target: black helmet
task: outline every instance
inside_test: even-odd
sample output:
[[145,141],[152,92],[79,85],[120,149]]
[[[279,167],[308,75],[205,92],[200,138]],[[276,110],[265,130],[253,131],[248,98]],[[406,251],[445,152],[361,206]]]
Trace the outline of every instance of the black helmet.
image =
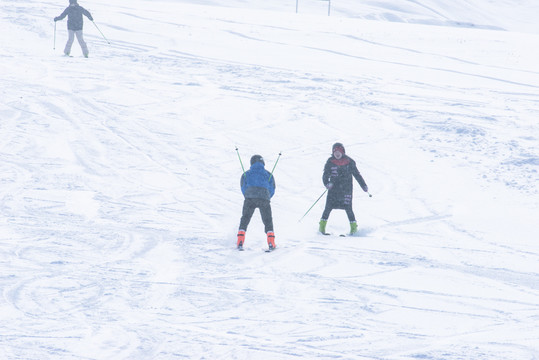
[[251,166],[257,162],[261,162],[264,166],[265,164],[263,157],[260,155],[253,155],[250,160]]
[[69,3],[72,4],[77,4],[77,0],[69,0]]

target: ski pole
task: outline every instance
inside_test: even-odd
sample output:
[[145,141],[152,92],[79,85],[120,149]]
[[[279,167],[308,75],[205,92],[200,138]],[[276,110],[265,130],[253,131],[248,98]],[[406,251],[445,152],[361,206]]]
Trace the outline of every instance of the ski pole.
[[322,197],[328,190],[327,188],[320,196],[307,211],[303,216],[298,222],[301,222],[303,219],[310,211]]
[[245,176],[245,172],[244,168],[239,152],[237,146],[235,149],[237,153],[242,169],[244,177]]
[[92,19],[92,22],[100,33],[101,33],[102,37],[106,40],[109,45],[110,43],[101,31],[95,22]]
[[53,50],[55,50],[56,34],[56,20],[54,23],[54,39],[53,46]]
[[271,181],[272,176],[276,166],[278,162],[280,157],[281,157],[281,152],[280,152],[276,161],[272,170],[268,181]]

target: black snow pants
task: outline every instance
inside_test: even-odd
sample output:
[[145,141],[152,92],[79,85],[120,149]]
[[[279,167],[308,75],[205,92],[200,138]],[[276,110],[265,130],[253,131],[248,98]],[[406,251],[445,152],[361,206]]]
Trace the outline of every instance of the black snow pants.
[[265,226],[265,232],[273,232],[273,224],[272,213],[271,209],[270,200],[257,198],[246,198],[243,205],[242,216],[240,222],[239,230],[244,230],[246,231],[252,217],[256,208],[258,208],[260,212],[264,226]]
[[348,204],[343,206],[333,207],[335,206],[328,201],[326,204],[325,208],[322,215],[322,219],[327,220],[328,220],[330,214],[332,210],[337,209],[343,209],[345,210],[347,215],[350,222],[356,221],[354,212],[352,206],[352,204]]

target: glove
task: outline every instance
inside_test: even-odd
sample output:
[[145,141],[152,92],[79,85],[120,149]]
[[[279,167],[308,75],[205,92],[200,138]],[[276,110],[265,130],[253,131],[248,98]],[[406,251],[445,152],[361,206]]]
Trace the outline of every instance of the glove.
[[59,20],[58,17],[55,17],[54,20],[56,22]]
[[331,190],[333,187],[334,186],[333,183],[330,182],[324,186],[329,190]]
[[89,19],[91,21],[93,21],[94,20],[92,16],[90,16]]

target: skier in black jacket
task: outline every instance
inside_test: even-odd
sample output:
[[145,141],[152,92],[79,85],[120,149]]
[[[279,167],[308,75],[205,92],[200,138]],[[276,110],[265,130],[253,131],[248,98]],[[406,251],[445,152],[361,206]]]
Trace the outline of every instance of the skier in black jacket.
[[90,21],[94,21],[92,15],[85,9],[79,5],[78,6],[77,0],[69,0],[69,5],[63,12],[60,16],[54,18],[54,22],[64,19],[67,15],[68,19],[67,24],[69,36],[64,51],[65,56],[69,56],[74,39],[75,35],[80,45],[84,56],[88,57],[89,52],[86,44],[83,38],[83,19],[82,15],[85,15]]
[[355,161],[346,155],[343,144],[339,143],[335,143],[332,148],[332,155],[327,161],[325,165],[322,179],[324,185],[328,190],[325,208],[320,221],[319,228],[320,233],[326,234],[326,227],[329,216],[333,209],[345,209],[350,223],[350,234],[357,233],[357,225],[352,206],[353,190],[353,176],[357,181],[363,190],[368,193],[368,187],[358,170]]

